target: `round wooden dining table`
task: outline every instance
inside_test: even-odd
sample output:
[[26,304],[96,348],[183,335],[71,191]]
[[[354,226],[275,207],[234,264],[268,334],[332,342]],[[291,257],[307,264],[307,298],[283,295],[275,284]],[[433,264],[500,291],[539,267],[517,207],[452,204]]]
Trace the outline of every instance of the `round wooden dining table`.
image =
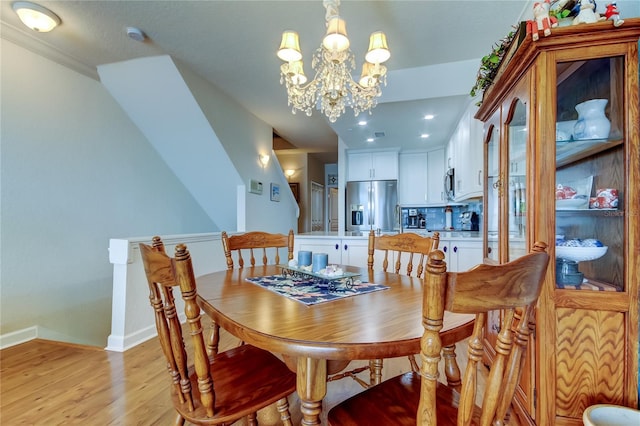
[[[246,343],[295,360],[294,365],[288,364],[297,376],[297,391],[300,399],[303,425],[319,425],[322,402],[327,390],[327,364],[334,361],[383,359],[420,353],[420,339],[424,330],[422,324],[422,279],[392,273],[369,271],[365,269],[345,267],[349,272],[358,272],[362,281],[388,286],[388,289],[339,299],[313,305],[308,305],[276,293],[246,280],[246,278],[281,274],[282,268],[276,265],[239,268],[207,274],[197,278],[198,302],[204,312],[221,327]],[[470,335],[474,316],[446,312],[441,334],[443,346],[452,345]]]

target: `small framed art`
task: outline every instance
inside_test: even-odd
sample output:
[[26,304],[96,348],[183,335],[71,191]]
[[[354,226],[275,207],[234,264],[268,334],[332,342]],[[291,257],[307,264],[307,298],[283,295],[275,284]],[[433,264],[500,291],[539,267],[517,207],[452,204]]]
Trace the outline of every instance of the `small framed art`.
[[280,185],[275,183],[271,183],[270,186],[270,200],[272,201],[279,202],[280,200]]

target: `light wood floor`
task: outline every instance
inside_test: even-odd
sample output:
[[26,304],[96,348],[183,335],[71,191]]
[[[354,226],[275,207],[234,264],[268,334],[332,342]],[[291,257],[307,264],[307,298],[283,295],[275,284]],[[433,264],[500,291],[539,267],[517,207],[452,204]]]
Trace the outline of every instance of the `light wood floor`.
[[[175,416],[171,403],[168,388],[168,379],[159,344],[155,338],[122,353],[105,351],[101,349],[40,340],[35,340],[0,351],[0,425],[68,425],[72,424],[95,425],[170,425]],[[362,389],[353,379],[346,378],[329,384],[328,394],[323,404],[324,413],[333,405]],[[385,361],[383,372],[385,379],[409,370],[409,363],[405,357]],[[274,406],[260,411],[258,418],[261,425],[280,424],[279,416]],[[299,424],[301,419],[299,399],[295,393],[289,399],[294,424]],[[221,350],[237,344],[237,339],[224,333],[221,340]],[[466,347],[457,350],[460,359],[464,358]],[[368,373],[361,373],[362,379],[368,381]],[[236,426],[245,425],[244,421],[238,421]]]

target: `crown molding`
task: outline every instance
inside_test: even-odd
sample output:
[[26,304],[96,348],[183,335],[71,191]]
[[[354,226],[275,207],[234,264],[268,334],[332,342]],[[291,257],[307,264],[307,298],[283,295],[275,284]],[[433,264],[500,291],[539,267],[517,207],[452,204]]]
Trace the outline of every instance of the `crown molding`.
[[44,41],[35,37],[30,33],[5,22],[2,22],[0,29],[0,38],[4,39],[63,66],[69,68],[95,80],[100,81],[96,67],[84,63],[80,60],[63,52]]

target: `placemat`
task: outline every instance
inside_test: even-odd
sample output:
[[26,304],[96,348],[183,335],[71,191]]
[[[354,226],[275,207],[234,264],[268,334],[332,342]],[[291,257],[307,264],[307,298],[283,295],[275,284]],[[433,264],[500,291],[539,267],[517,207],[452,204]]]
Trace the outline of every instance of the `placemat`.
[[388,286],[371,283],[364,283],[355,279],[351,288],[347,288],[342,284],[338,284],[336,289],[329,290],[329,286],[325,283],[320,283],[312,279],[285,277],[281,275],[270,275],[272,276],[250,277],[245,279],[266,289],[267,289],[307,305],[312,305],[357,295],[388,289]]

